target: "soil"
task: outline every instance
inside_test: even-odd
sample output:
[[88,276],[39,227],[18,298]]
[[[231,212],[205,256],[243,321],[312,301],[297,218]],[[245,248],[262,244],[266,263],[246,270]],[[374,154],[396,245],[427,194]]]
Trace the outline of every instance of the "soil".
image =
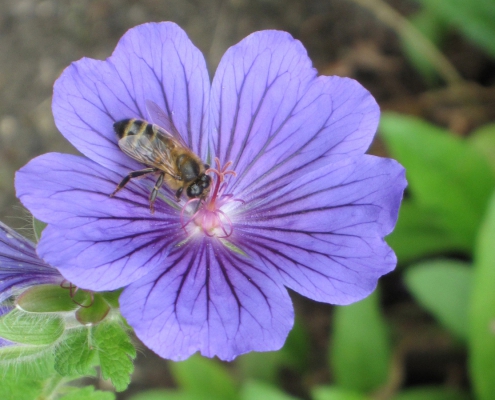
[[[144,22],[169,20],[178,23],[205,55],[212,76],[224,50],[255,30],[276,29],[288,31],[305,45],[316,68],[323,74],[347,76],[357,79],[375,96],[383,110],[394,110],[420,116],[452,130],[455,134],[464,135],[477,126],[495,119],[495,62],[453,30],[441,49],[470,85],[457,90],[446,88],[440,81],[433,85],[427,83],[406,58],[396,33],[351,0],[140,0],[0,0],[0,219],[29,236],[31,219],[14,196],[13,179],[15,171],[35,156],[48,152],[78,153],[57,131],[51,113],[52,84],[66,66],[82,57],[104,59],[110,55],[118,40],[127,29]],[[384,279],[386,309],[401,336],[402,349],[397,362],[405,384],[440,384],[465,385],[465,356],[447,336],[432,329],[431,318],[413,304],[401,283],[400,275],[392,274]],[[307,385],[328,383],[331,377],[325,365],[332,306],[313,303],[294,294],[296,309],[310,329],[312,345],[312,372],[302,380],[289,371],[283,374],[283,386],[293,394],[307,397]],[[131,393],[147,388],[170,387],[174,384],[165,362],[143,348],[138,357],[136,371],[128,393],[118,395],[121,400]],[[410,15],[420,8],[414,0],[389,0],[389,4],[403,15]],[[383,148],[378,141],[371,150],[383,155]],[[109,387],[105,382],[97,382],[101,388]]]

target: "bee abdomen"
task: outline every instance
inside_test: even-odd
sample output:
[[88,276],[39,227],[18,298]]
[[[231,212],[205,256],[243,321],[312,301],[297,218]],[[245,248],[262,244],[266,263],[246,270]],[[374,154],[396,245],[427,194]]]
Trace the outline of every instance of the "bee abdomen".
[[138,135],[145,134],[150,137],[154,136],[153,126],[147,122],[142,120],[136,119],[126,119],[119,121],[115,122],[113,126],[115,131],[120,139],[132,135]]

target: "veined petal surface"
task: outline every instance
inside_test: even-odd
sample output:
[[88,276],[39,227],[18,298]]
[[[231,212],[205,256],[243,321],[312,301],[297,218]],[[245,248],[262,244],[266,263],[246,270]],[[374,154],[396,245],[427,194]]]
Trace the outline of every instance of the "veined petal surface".
[[255,266],[246,258],[231,252],[215,239],[203,238],[192,246],[190,242],[170,253],[166,267],[158,269],[126,288],[120,298],[121,311],[140,339],[160,356],[176,360],[183,360],[199,350],[202,355],[210,357],[216,356],[224,360],[231,360],[238,355],[251,351],[267,351],[281,348],[293,323],[293,313],[291,301],[285,288],[265,271]]
[[305,296],[320,301],[336,304],[348,304],[366,297],[375,289],[378,278],[396,266],[396,256],[382,238],[394,228],[403,191],[406,185],[403,167],[393,160],[371,156],[362,156],[344,160],[313,172],[281,189],[236,217],[235,229],[242,232],[244,249],[249,255],[259,257],[266,268],[278,272],[285,285]]
[[211,100],[212,119],[216,132],[211,137],[211,146],[214,154],[225,162],[233,161],[232,169],[238,173],[238,178],[232,181],[229,191],[241,197],[247,193],[263,196],[321,166],[348,157],[363,154],[369,146],[377,128],[379,117],[379,109],[371,94],[355,81],[347,78],[318,76],[302,44],[285,32],[275,31],[263,31],[252,34],[228,50],[222,59],[213,80]]
[[150,100],[163,108],[191,148],[199,154],[206,155],[208,104],[210,83],[203,55],[191,42],[183,30],[172,22],[141,25],[129,30],[119,42],[113,54],[105,61],[84,58],[71,64],[55,83],[52,108],[56,125],[62,134],[82,153],[96,162],[121,173],[126,170],[143,168],[138,163],[128,158],[117,146],[117,137],[113,129],[114,122],[127,118],[137,118],[149,120],[146,107],[146,100]]

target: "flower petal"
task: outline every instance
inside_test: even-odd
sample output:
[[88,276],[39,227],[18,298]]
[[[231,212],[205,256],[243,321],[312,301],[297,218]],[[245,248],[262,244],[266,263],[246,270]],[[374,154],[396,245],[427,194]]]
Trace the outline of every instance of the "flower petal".
[[52,109],[57,127],[66,138],[82,153],[98,163],[116,170],[129,169],[139,169],[139,164],[129,159],[117,146],[117,138],[113,128],[113,122],[127,118],[140,118],[149,120],[146,109],[146,100],[151,100],[163,108],[188,143],[199,154],[206,153],[206,136],[208,101],[210,84],[204,59],[200,51],[192,44],[183,30],[173,23],[150,23],[138,26],[128,31],[119,42],[112,56],[105,61],[84,58],[70,65],[55,83]]
[[230,192],[242,198],[242,193],[251,192],[263,196],[273,191],[272,186],[278,183],[286,184],[321,166],[318,162],[324,157],[326,164],[351,156],[364,154],[374,136],[379,118],[379,109],[373,97],[357,82],[346,78],[317,76],[303,46],[287,33],[275,31],[262,31],[251,35],[228,50],[222,59],[213,81],[211,98],[212,120],[219,135],[212,138],[213,153],[224,162],[231,160],[238,177],[231,180]]
[[205,356],[229,360],[249,351],[263,351],[276,350],[280,348],[293,324],[293,308],[286,289],[269,275],[252,265],[248,260],[225,249],[218,241],[203,238],[191,242],[171,253],[166,267],[155,271],[126,288],[120,298],[121,312],[144,344],[161,356],[175,360],[183,360],[198,351]]
[[37,251],[43,259],[59,269],[66,279],[83,288],[94,290],[112,290],[127,285],[162,263],[171,247],[185,238],[180,222],[180,210],[173,208],[158,198],[156,204],[156,214],[149,213],[148,192],[143,184],[132,181],[114,197],[109,197],[122,177],[117,174],[83,157],[51,153],[34,159],[18,172],[16,178],[17,194],[23,204],[38,218],[51,224],[44,230]]
[[[0,222],[0,303],[12,295],[14,290],[25,288],[36,284],[61,282],[62,277],[58,271],[45,263],[37,256],[33,243],[32,243],[4,224]],[[0,309],[0,316],[3,312]]]
[[246,211],[244,222],[242,214],[236,217],[235,228],[245,240],[243,250],[252,257],[259,257],[266,267],[278,271],[285,285],[307,297],[320,301],[336,304],[347,304],[361,299],[373,291],[380,276],[392,270],[396,264],[395,255],[382,238],[393,230],[397,219],[399,206],[406,183],[403,168],[393,160],[371,156],[363,156],[333,164],[312,173],[275,193],[254,209]]

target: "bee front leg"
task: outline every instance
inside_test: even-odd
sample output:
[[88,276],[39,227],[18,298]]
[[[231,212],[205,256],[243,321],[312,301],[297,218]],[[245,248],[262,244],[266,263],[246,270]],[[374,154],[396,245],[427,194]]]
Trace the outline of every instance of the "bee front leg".
[[152,215],[154,212],[154,203],[156,199],[159,190],[163,183],[165,174],[161,173],[155,184],[155,185],[150,195],[149,201],[150,203],[150,211]]
[[110,196],[111,198],[128,183],[131,179],[151,173],[158,171],[154,168],[146,168],[146,169],[134,171],[130,173],[125,177],[124,177],[115,190]]
[[180,187],[176,192],[176,201],[179,202],[184,189],[184,187]]

